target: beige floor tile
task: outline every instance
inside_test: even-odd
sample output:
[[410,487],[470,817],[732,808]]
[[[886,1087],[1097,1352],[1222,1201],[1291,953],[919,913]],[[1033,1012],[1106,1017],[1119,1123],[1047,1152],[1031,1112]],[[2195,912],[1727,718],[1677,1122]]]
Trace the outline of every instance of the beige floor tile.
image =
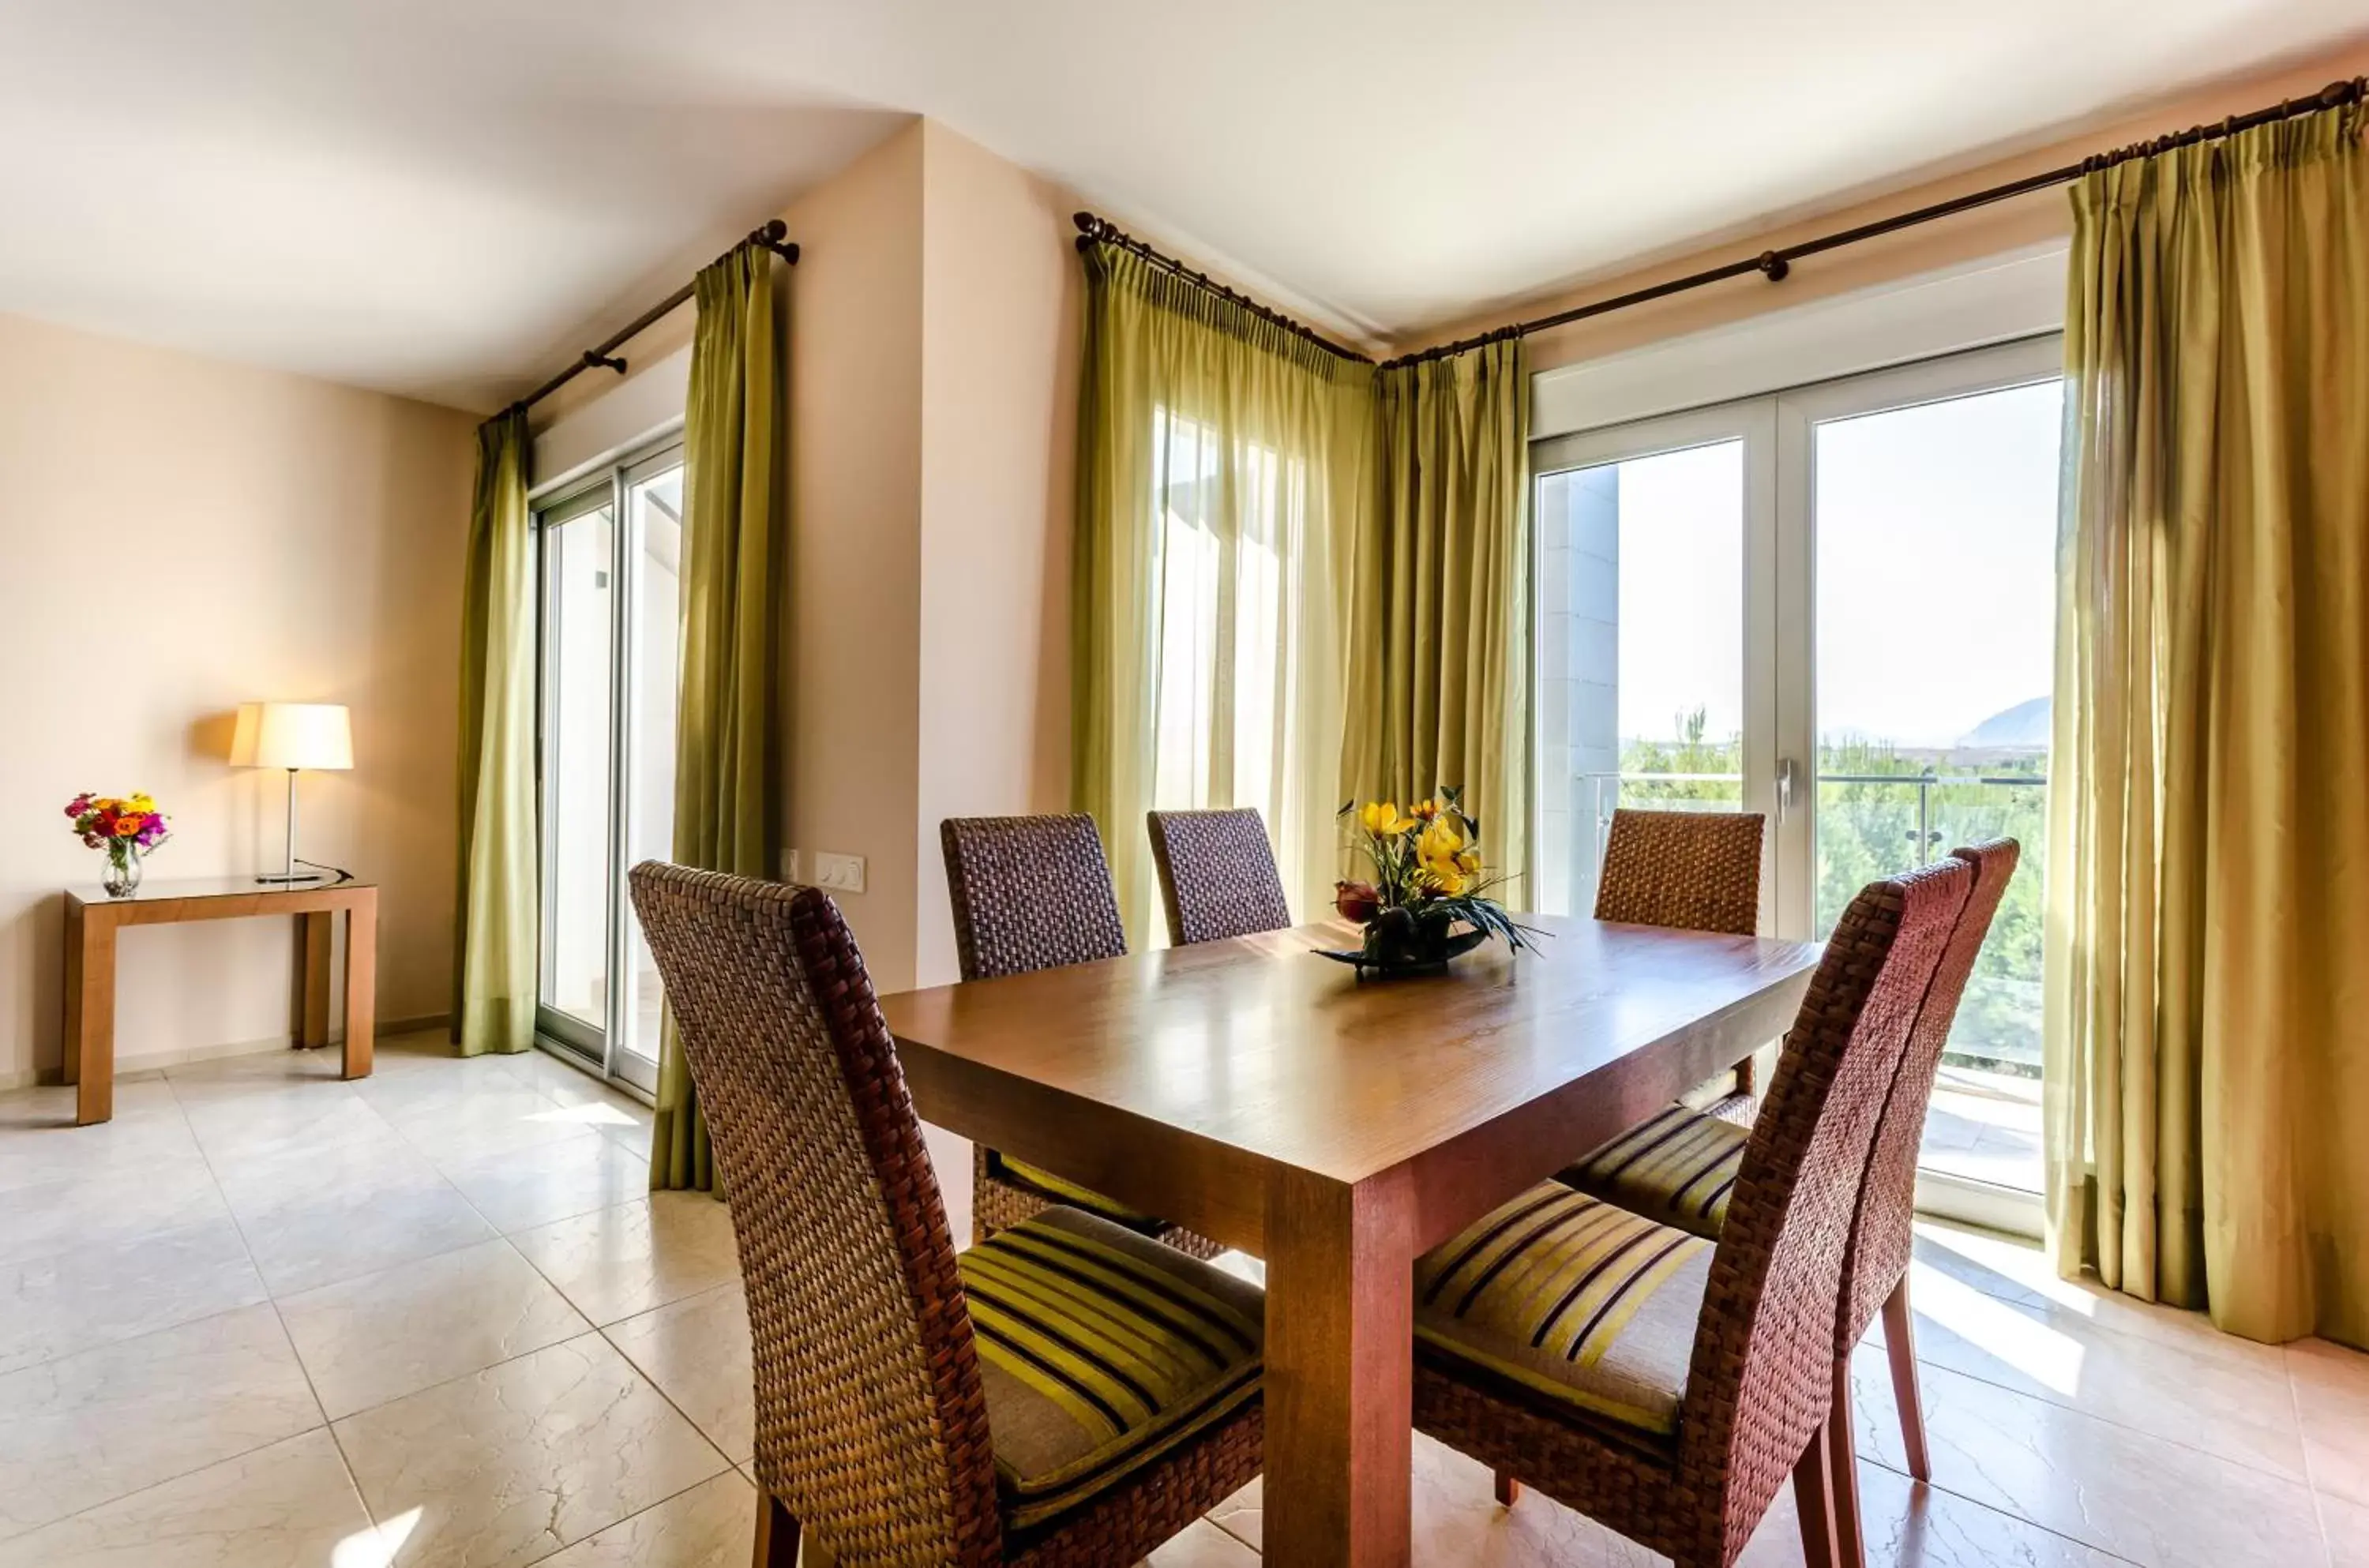
[[453,1097],[386,1107],[381,1114],[422,1154],[434,1161],[469,1160],[563,1139],[594,1136],[601,1128],[603,1113],[598,1108],[569,1107],[529,1087],[514,1083]]
[[266,1291],[235,1224],[226,1217],[127,1242],[72,1249],[34,1261],[0,1265],[0,1374],[267,1299]]
[[367,1192],[441,1185],[441,1174],[433,1164],[382,1122],[377,1132],[361,1130],[344,1141],[325,1145],[255,1146],[235,1154],[214,1154],[210,1161],[216,1179],[234,1213],[244,1221],[267,1219],[280,1209],[300,1204]]
[[[1996,1296],[1975,1289],[1958,1278],[1919,1263],[1911,1273],[1911,1299],[1917,1313],[1917,1352],[1921,1360],[2064,1407],[2078,1410],[2299,1481],[2306,1479],[2302,1436],[2285,1370],[2262,1358],[2202,1353],[2188,1336],[2141,1337],[2101,1325],[2096,1317],[2043,1295]],[[1870,1341],[1881,1342],[1880,1323]]]
[[2318,1499],[2321,1520],[2333,1568],[2369,1568],[2369,1508],[2324,1493]]
[[648,1192],[648,1162],[607,1138],[572,1139],[443,1165],[444,1174],[490,1222],[505,1232],[514,1232],[638,1199]]
[[1935,1222],[1919,1222],[1916,1255],[1919,1263],[1986,1293],[2013,1299],[2050,1301],[2116,1333],[2190,1350],[2199,1355],[2265,1368],[2283,1364],[2278,1349],[2219,1333],[2202,1313],[2150,1303],[2106,1288],[2093,1277],[2068,1280],[2058,1276],[2049,1257],[2032,1242]]
[[324,1420],[274,1310],[267,1304],[218,1315],[0,1377],[0,1537],[17,1534],[317,1426]]
[[751,1348],[745,1298],[738,1283],[712,1289],[608,1326],[605,1335],[736,1464],[750,1459],[753,1451]]
[[348,1418],[334,1428],[363,1496],[382,1528],[406,1530],[395,1561],[417,1568],[508,1568],[539,1560],[728,1469],[721,1456],[599,1335],[586,1335]]
[[750,1562],[755,1518],[756,1492],[738,1471],[729,1471],[612,1526],[546,1560],[544,1568],[743,1568]]
[[392,1545],[373,1528],[327,1428],[317,1429],[203,1469],[0,1544],[0,1568],[385,1568]]
[[360,1143],[384,1144],[393,1132],[383,1117],[347,1085],[332,1081],[260,1095],[231,1094],[189,1104],[185,1110],[193,1134],[210,1160],[264,1155],[290,1156],[319,1154]]
[[1599,1525],[1532,1492],[1510,1510],[1497,1505],[1488,1468],[1419,1434],[1414,1446],[1413,1504],[1413,1560],[1419,1563],[1487,1564],[1489,1568],[1656,1568],[1664,1561]]
[[220,1220],[229,1215],[222,1194],[205,1162],[193,1155],[99,1175],[70,1177],[17,1187],[0,1204],[0,1264],[31,1261],[67,1252],[114,1246],[166,1231]]
[[578,1335],[590,1326],[506,1241],[495,1240],[280,1299],[282,1321],[327,1415],[333,1420]]
[[1197,1521],[1154,1551],[1146,1561],[1150,1568],[1258,1568],[1260,1555],[1205,1519]]
[[[2025,1521],[1872,1464],[1860,1466],[1860,1505],[1869,1568],[2123,1568],[2124,1561]],[[1737,1562],[1736,1568],[1799,1568],[1803,1561],[1798,1517],[1790,1486],[1780,1493]]]
[[198,1147],[169,1086],[161,1077],[143,1082],[118,1082],[114,1119],[86,1127],[74,1126],[74,1089],[49,1087],[0,1094],[0,1194],[27,1186],[143,1172],[194,1158]]
[[241,1227],[260,1272],[275,1295],[290,1295],[494,1239],[496,1231],[455,1189],[430,1170],[402,1186],[342,1188],[269,1207],[258,1214],[241,1208]]
[[738,1278],[737,1253],[727,1208],[704,1194],[670,1192],[518,1233],[511,1242],[594,1322],[603,1326]]
[[[2285,1568],[2322,1561],[2309,1490],[2297,1482],[2171,1441],[1929,1366],[1924,1379],[1935,1482],[1942,1489],[2150,1568]],[[1905,1473],[1889,1379],[1881,1351],[1862,1348],[1853,1367],[1856,1432],[1861,1456]]]
[[2369,1507],[2369,1356],[2319,1340],[2306,1340],[2285,1347],[2295,1399],[2302,1426],[2310,1479],[2316,1488],[2361,1507]]

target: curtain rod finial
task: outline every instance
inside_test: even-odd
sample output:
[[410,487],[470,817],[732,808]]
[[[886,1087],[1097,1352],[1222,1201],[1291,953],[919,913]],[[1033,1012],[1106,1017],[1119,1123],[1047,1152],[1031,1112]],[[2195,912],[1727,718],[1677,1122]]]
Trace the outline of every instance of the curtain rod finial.
[[1102,225],[1102,221],[1090,212],[1080,211],[1072,213],[1072,223],[1083,237],[1092,238]]

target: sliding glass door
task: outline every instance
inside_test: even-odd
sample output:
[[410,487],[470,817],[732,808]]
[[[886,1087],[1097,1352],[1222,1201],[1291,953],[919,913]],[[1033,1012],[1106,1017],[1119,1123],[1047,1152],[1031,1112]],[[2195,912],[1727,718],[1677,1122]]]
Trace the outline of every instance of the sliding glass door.
[[661,993],[651,957],[624,893],[624,872],[639,859],[669,857],[672,836],[675,713],[680,670],[681,450],[670,444],[572,485],[537,509],[542,604],[538,740],[543,950],[537,1029],[546,1042],[620,1082],[648,1091],[655,1087]]
[[[1534,905],[1546,912],[1586,912],[1593,908],[1604,836],[1619,806],[1705,811],[1774,810],[1774,599],[1765,587],[1774,532],[1773,410],[1747,405],[1694,412],[1541,443],[1535,453],[1538,563],[1536,789],[1539,813]],[[1773,918],[1773,876],[1763,876],[1764,926]]]
[[1859,887],[1986,836],[2013,835],[2024,855],[1959,1012],[1926,1135],[1924,1200],[1974,1219],[2020,1228],[2037,1225],[2042,898],[2053,653],[2060,344],[2052,337],[1821,384],[1770,397],[1539,442],[1534,452],[1539,545],[1539,907],[1585,913],[1612,807],[1764,810],[1771,825],[1761,929],[1783,935],[1823,939]]

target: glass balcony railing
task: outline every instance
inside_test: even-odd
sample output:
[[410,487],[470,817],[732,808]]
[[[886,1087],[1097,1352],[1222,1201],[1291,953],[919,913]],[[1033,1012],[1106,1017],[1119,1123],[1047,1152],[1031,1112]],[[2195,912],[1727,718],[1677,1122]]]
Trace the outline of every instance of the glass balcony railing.
[[[1869,881],[1924,864],[1957,845],[2005,835],[2020,841],[2022,858],[1960,1005],[1944,1060],[1963,1069],[2036,1080],[2041,1067],[2041,887],[2044,877],[2046,774],[2037,772],[1946,773],[1928,768],[1917,773],[1821,771],[1815,779],[1814,933],[1823,940],[1851,897]],[[1615,807],[1715,811],[1741,809],[1745,784],[1740,773],[1577,773],[1574,779],[1576,876],[1573,908],[1586,909],[1594,903],[1593,877]]]

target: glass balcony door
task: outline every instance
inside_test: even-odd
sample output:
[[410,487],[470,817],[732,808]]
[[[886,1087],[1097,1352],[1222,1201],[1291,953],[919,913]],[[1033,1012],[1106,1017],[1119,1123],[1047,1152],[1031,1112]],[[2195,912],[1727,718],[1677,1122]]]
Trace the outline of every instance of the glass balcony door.
[[542,608],[538,745],[542,871],[542,944],[538,1031],[545,1041],[613,1080],[650,1093],[655,1089],[661,996],[654,965],[624,890],[625,869],[641,859],[670,857],[673,818],[675,710],[680,674],[680,581],[682,468],[680,448],[668,446],[575,485],[537,509]]
[[1860,886],[1986,836],[2017,837],[2024,856],[1959,1011],[1927,1133],[1924,1202],[1988,1225],[2037,1230],[2040,941],[2053,636],[2061,342],[2052,336],[1729,405],[1540,441],[1535,448],[1538,870],[1532,903],[1548,913],[1590,911],[1604,836],[1616,806],[1762,812],[1770,823],[1760,929],[1777,935],[1822,940]]
[[1924,1201],[1992,1225],[2036,1227],[2040,1179],[2041,921],[2053,675],[2062,345],[2053,336],[1805,389],[1779,398],[1780,762],[1797,781],[1778,824],[1780,929],[1823,938],[1859,886],[1984,837],[2014,836],[2023,855],[1957,1013],[1926,1133]]
[[[1774,813],[1774,407],[1765,398],[1540,442],[1534,453],[1537,558],[1537,871],[1531,903],[1544,912],[1591,912],[1604,838],[1616,807]],[[1764,929],[1773,918],[1776,867],[1762,877]]]

